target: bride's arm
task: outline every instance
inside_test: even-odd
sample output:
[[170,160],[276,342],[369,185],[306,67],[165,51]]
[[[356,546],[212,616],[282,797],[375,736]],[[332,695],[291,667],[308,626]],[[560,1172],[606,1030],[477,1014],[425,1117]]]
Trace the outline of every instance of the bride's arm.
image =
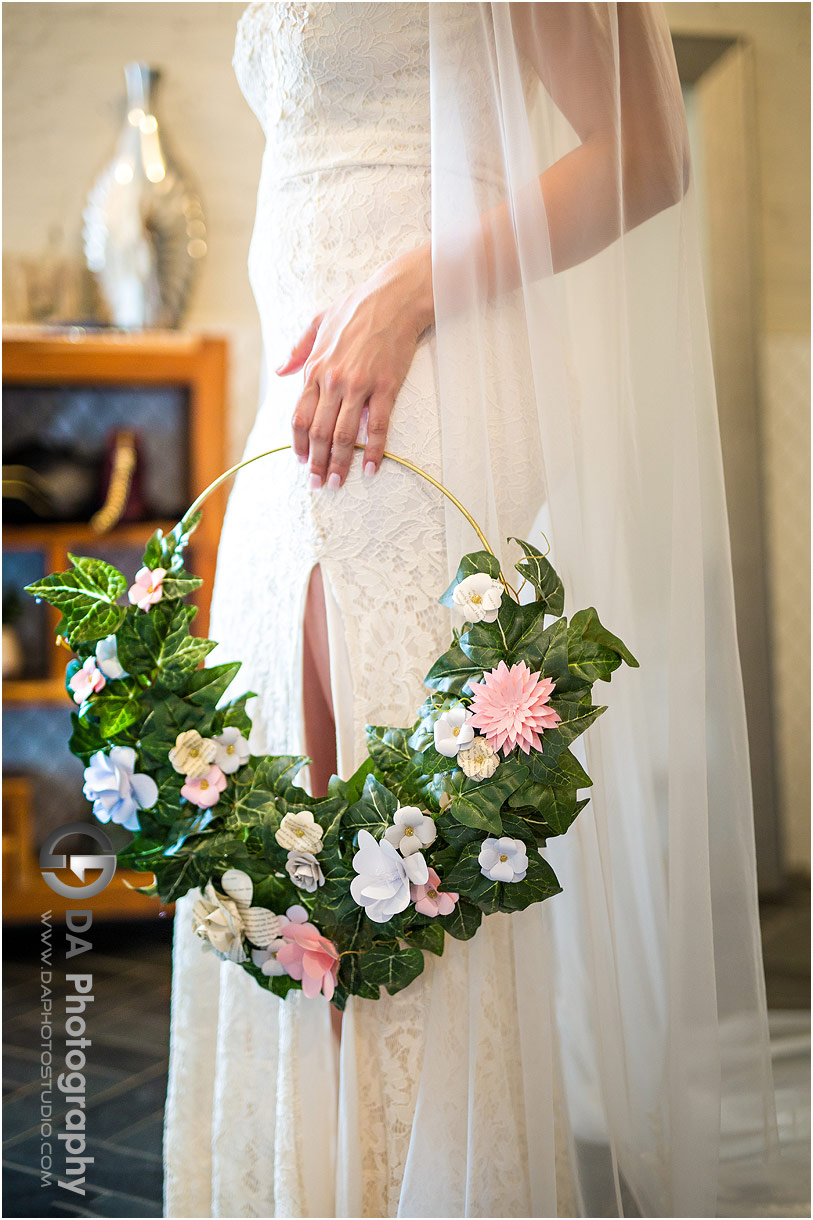
[[[688,185],[688,142],[680,87],[670,48],[648,45],[661,36],[644,4],[618,4],[617,44],[610,29],[608,5],[511,3],[510,8],[516,43],[533,65],[548,93],[581,139],[580,145],[540,174],[528,195],[533,216],[539,213],[538,190],[542,195],[549,242],[540,242],[543,264],[530,272],[539,275],[562,271],[598,253],[623,233],[678,201]],[[418,337],[434,320],[431,242],[389,262],[367,282],[317,315],[277,373],[284,376],[305,367],[305,384],[293,417],[294,448],[301,461],[310,461],[312,486],[340,486],[349,468],[363,405],[370,407],[364,473],[374,473],[381,461],[392,407],[415,352]],[[494,297],[520,284],[514,220],[507,200],[481,216],[472,240],[481,246],[488,272],[488,295]],[[435,251],[436,260],[446,257],[445,251]]]

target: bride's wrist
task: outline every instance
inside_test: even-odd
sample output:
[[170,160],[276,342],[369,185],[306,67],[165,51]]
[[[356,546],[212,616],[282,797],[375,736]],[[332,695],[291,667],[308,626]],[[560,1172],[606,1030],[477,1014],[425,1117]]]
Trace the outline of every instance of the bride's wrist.
[[421,246],[394,260],[391,266],[395,273],[396,279],[400,281],[406,297],[406,306],[418,336],[434,323],[434,305],[432,281],[431,245],[428,241]]

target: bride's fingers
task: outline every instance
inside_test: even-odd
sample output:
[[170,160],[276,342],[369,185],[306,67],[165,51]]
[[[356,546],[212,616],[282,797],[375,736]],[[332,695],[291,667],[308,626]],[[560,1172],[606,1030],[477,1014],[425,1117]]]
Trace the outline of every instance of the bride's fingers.
[[315,490],[323,485],[327,471],[336,423],[341,403],[339,395],[334,391],[332,395],[323,387],[309,432],[310,458],[310,487]]
[[290,355],[275,370],[276,374],[281,376],[287,375],[300,369],[311,353],[323,315],[316,316],[309,326],[292,348]]
[[292,419],[293,448],[300,462],[304,463],[308,460],[309,452],[309,433],[319,399],[319,385],[312,383],[306,386],[297,403]]
[[343,399],[334,429],[327,481],[327,487],[334,491],[344,482],[355,452],[354,446],[358,435],[362,409],[366,400],[366,394]]
[[390,391],[377,390],[370,396],[367,426],[367,439],[363,459],[363,473],[369,477],[376,473],[380,465],[386,445],[386,440],[390,418],[394,402],[394,396]]

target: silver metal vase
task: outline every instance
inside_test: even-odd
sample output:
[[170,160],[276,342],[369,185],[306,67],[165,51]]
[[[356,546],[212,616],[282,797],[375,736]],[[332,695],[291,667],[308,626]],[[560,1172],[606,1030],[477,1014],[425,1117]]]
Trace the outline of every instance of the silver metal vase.
[[179,327],[199,265],[207,250],[206,227],[200,200],[187,174],[182,171],[169,150],[155,108],[155,94],[160,72],[144,63],[132,62],[124,68],[127,90],[127,111],[114,156],[92,186],[83,214],[83,238],[85,258],[98,283],[113,325],[127,329]]

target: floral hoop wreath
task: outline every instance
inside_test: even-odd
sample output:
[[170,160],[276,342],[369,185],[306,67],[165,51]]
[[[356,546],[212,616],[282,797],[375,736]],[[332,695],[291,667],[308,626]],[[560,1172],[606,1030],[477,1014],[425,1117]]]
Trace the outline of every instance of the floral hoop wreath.
[[377,1000],[382,986],[393,995],[422,973],[425,951],[442,956],[446,936],[472,938],[485,914],[518,911],[562,891],[541,850],[552,836],[563,835],[590,798],[579,796],[592,782],[569,747],[607,708],[592,704],[592,683],[637,660],[590,607],[564,618],[564,586],[542,552],[515,538],[524,554],[515,566],[536,596],[521,604],[475,520],[445,487],[403,457],[385,454],[431,482],[465,514],[485,548],[466,555],[439,603],[461,610],[465,622],[424,678],[430,693],[408,727],[367,726],[368,757],[350,779],[331,778],[327,797],[314,799],[294,780],[307,757],[251,754],[248,692],[230,701],[223,699],[241,663],[201,667],[216,642],[190,635],[196,608],[185,601],[203,582],[184,569],[182,556],[208,494],[243,466],[291,446],[282,446],[234,466],[206,489],[169,534],[153,533],[133,583],[106,561],[69,555],[73,568],[26,586],[27,592],[61,609],[57,635],[76,656],[66,666],[66,690],[77,704],[69,749],[86,764],[84,791],[99,821],[120,823],[135,834],[118,856],[119,864],[155,875],[140,891],[169,903],[199,885],[193,921],[205,947],[246,970],[262,986],[281,996],[298,987],[310,998],[321,993],[341,1010],[350,994]]

